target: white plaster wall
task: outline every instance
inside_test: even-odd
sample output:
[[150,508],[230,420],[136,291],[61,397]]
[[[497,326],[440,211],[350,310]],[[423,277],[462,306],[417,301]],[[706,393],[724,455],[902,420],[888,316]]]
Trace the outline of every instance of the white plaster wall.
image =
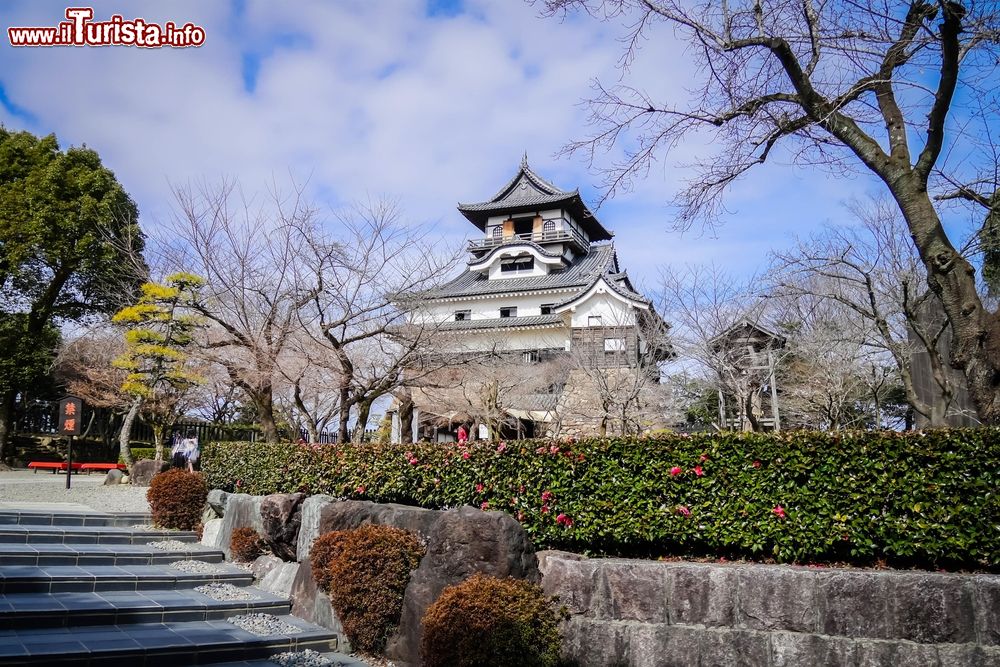
[[537,295],[521,295],[514,297],[491,297],[486,299],[464,300],[458,300],[441,303],[428,304],[422,311],[413,313],[413,322],[444,322],[453,320],[455,311],[468,309],[472,311],[472,320],[500,318],[500,307],[517,306],[519,317],[541,314],[541,305],[558,303],[568,298],[573,293],[569,291]]
[[494,349],[498,351],[511,351],[556,348],[561,349],[570,349],[569,329],[563,328],[557,329],[524,330],[514,331],[506,330],[466,332],[459,338],[457,336],[456,345],[450,352],[476,352]]
[[570,311],[571,327],[589,327],[589,316],[600,316],[602,320],[602,326],[632,326],[635,322],[635,318],[633,308],[606,293],[597,292],[590,298],[576,306],[575,310]]

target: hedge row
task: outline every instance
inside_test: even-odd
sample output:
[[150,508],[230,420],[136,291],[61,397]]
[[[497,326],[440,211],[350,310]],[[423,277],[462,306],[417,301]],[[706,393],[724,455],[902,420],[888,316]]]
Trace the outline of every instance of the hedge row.
[[638,438],[474,443],[467,448],[435,444],[342,446],[250,443],[212,443],[203,453],[203,469],[211,487],[254,494],[297,491],[437,508],[467,504],[514,514],[539,546],[598,553],[703,556],[749,556],[787,562],[850,562],[865,564],[884,559],[896,564],[997,568],[1000,563],[1000,429],[979,429],[917,433],[871,432],[674,435],[653,439]]

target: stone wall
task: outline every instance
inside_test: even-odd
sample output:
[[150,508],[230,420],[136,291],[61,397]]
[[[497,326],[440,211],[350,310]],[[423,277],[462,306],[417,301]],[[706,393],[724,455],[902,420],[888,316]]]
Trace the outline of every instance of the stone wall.
[[[617,400],[631,395],[638,382],[639,389],[637,398],[627,411],[626,416],[630,423],[628,428],[634,433],[634,425],[638,422],[643,432],[667,428],[671,416],[668,396],[661,385],[648,380],[637,380],[636,374],[642,372],[632,368],[612,369],[588,370],[575,369],[570,371],[556,407],[560,426],[558,436],[563,437],[591,437],[599,435],[602,391]],[[606,426],[606,435],[621,433],[621,418],[610,414]],[[599,386],[595,376],[599,373],[604,374],[603,388]]]
[[738,665],[769,667],[828,665],[1000,667],[1000,576],[902,571],[883,571],[748,564],[709,564],[585,558],[577,555],[551,551],[538,554],[544,590],[564,603],[571,615],[564,627],[566,656],[581,667],[660,666],[698,667]]

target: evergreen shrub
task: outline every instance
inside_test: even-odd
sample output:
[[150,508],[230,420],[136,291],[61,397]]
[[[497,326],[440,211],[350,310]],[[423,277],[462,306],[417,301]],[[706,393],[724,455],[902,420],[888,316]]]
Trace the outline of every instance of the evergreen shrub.
[[372,653],[382,652],[388,639],[398,625],[402,609],[404,593],[412,571],[417,567],[425,549],[414,534],[404,530],[387,526],[365,525],[355,529],[329,533],[316,540],[310,552],[310,559],[317,585],[327,593],[354,649]]
[[170,469],[154,476],[147,492],[147,499],[150,505],[154,525],[164,528],[184,530],[194,530],[200,522],[207,499],[208,489],[205,478],[199,473],[191,473],[181,469]]
[[622,555],[741,556],[785,562],[848,562],[864,565],[883,559],[900,566],[1000,568],[1000,444],[1000,428],[907,432],[835,432],[727,433],[555,441],[475,442],[464,448],[453,444],[387,444],[309,445],[253,443],[213,443],[204,448],[203,469],[212,488],[255,494],[298,491],[435,508],[468,505],[509,512],[522,523],[537,547]]
[[557,626],[557,613],[538,585],[510,578],[504,579],[477,574],[459,584],[446,588],[426,612],[422,621],[421,654],[424,667],[552,667],[559,664],[560,638]]

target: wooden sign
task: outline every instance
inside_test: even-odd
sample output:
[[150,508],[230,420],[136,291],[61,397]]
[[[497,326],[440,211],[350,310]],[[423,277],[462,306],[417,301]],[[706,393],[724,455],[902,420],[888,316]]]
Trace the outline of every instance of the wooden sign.
[[59,415],[58,430],[60,435],[67,436],[75,436],[81,433],[83,403],[78,397],[67,396],[60,401],[59,408]]

